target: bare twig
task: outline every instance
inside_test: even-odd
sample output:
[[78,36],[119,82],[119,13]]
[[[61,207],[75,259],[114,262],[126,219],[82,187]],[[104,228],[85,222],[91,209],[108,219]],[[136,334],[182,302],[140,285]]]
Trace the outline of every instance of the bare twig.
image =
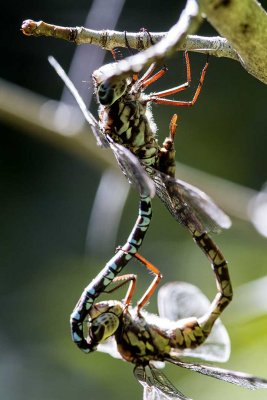
[[[151,38],[155,44],[167,36],[167,32],[149,32],[149,37],[145,31],[141,31],[137,33],[131,32],[125,32],[110,30],[93,30],[83,27],[65,27],[49,24],[43,21],[34,21],[29,19],[24,21],[22,25],[22,30],[25,35],[38,37],[43,36],[52,37],[69,41],[79,45],[82,44],[90,44],[98,46],[110,51],[116,47],[126,48],[128,46],[139,51],[144,50],[151,46]],[[188,35],[183,44],[177,45],[176,50],[185,50],[198,52],[218,57],[224,57],[239,60],[237,53],[230,45],[228,41],[220,36],[208,37],[193,35]]]

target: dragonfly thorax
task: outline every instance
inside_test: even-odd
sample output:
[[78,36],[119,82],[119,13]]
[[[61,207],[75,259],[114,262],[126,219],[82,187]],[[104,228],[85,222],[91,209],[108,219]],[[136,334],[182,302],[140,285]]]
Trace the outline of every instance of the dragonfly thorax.
[[169,354],[170,350],[170,340],[165,330],[154,324],[147,321],[147,317],[152,315],[145,312],[137,312],[137,309],[129,307],[126,312],[124,312],[121,326],[114,335],[117,343],[117,347],[120,354],[126,361],[136,364],[146,364],[153,360],[163,360],[166,354]]
[[127,148],[143,162],[147,165],[155,166],[158,159],[159,147],[156,137],[156,126],[152,118],[152,114],[148,105],[149,99],[143,92],[141,84],[132,78],[126,78],[124,79],[116,77],[105,79],[105,74],[103,71],[104,66],[93,73],[93,78],[95,86],[95,91],[100,105],[99,110],[100,127],[104,134],[109,136],[117,143],[121,144]]

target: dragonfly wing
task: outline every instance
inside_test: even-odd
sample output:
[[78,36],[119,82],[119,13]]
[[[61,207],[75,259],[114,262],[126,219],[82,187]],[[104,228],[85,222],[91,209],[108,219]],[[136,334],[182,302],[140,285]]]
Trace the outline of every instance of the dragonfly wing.
[[122,171],[127,178],[129,182],[133,185],[139,194],[147,196],[153,198],[155,194],[155,187],[154,183],[144,170],[137,157],[129,150],[123,146],[114,142],[111,138],[109,138],[110,146]]
[[[166,318],[173,321],[189,317],[194,317],[199,318],[209,310],[210,302],[206,296],[194,285],[184,282],[172,282],[161,287],[158,293],[158,308],[160,317]],[[230,340],[226,329],[220,320],[217,320],[210,334],[204,343],[195,349],[187,349],[175,352],[175,350],[171,351],[174,358],[184,356],[199,358],[209,361],[213,361],[224,362],[228,360],[230,355]]]
[[241,372],[224,369],[208,366],[203,365],[195,363],[188,363],[181,361],[174,361],[169,358],[165,360],[175,364],[179,366],[199,373],[205,375],[221,380],[240,386],[253,390],[263,388],[267,388],[267,380],[265,379]]
[[177,281],[175,282],[167,283],[160,288],[158,292],[158,308],[160,317],[166,318],[174,321],[192,316],[199,317],[206,313],[210,305],[210,302],[207,297],[203,294],[199,288],[192,284],[185,282],[181,282]]
[[48,59],[51,65],[63,81],[73,96],[77,103],[86,120],[89,124],[98,144],[102,147],[109,147],[109,144],[105,136],[100,129],[97,121],[90,111],[87,108],[84,102],[73,83],[69,78],[63,69],[60,65],[55,59],[54,57],[50,56]]
[[182,400],[192,400],[179,392],[168,379],[163,372],[155,368],[151,365],[145,367],[141,365],[134,368],[134,374],[136,378],[144,388],[143,400],[175,400],[173,399]]
[[192,208],[200,217],[204,226],[206,226],[212,231],[217,231],[221,228],[226,229],[230,228],[231,224],[231,220],[214,202],[208,195],[196,187],[188,183],[178,179],[169,178],[169,181],[172,187],[171,181],[175,181],[186,202],[188,202]]
[[181,180],[170,177],[165,174],[150,167],[144,167],[155,183],[157,195],[163,202],[169,211],[178,222],[185,226],[192,226],[200,232],[208,231],[217,232],[222,228],[229,228],[231,224],[230,218],[214,203],[212,199],[203,192],[194,186],[187,183]]
[[190,205],[186,203],[182,196],[179,190],[179,187],[175,186],[175,190],[167,183],[168,176],[158,171],[151,167],[144,167],[153,180],[155,184],[156,188],[156,192],[158,196],[164,204],[174,218],[180,223],[185,226],[189,225],[193,227],[200,232],[204,231],[204,227],[200,220],[196,214],[192,212]]

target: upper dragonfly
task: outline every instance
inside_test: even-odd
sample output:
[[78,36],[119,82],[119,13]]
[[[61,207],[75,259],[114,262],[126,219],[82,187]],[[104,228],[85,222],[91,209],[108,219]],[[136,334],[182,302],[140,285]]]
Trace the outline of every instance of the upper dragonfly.
[[177,115],[173,116],[170,125],[170,134],[160,147],[156,135],[156,126],[152,118],[151,107],[152,103],[176,106],[193,106],[197,100],[203,83],[208,65],[207,61],[203,69],[198,86],[191,101],[183,101],[169,100],[162,96],[168,96],[186,89],[191,83],[191,73],[189,57],[186,51],[185,56],[187,71],[187,82],[174,88],[146,95],[143,91],[152,83],[166,73],[166,66],[152,76],[155,69],[154,63],[139,80],[137,74],[126,78],[115,76],[106,80],[106,75],[116,68],[116,63],[104,65],[93,73],[93,80],[95,87],[95,91],[99,104],[99,125],[100,131],[97,136],[102,143],[102,136],[111,138],[131,151],[138,159],[155,183],[157,193],[173,216],[193,233],[195,229],[199,232],[216,231],[221,228],[228,228],[231,224],[230,220],[214,203],[205,193],[183,181],[175,179],[175,156],[174,139],[176,128]]
[[[158,297],[159,317],[140,309],[148,299],[145,294],[134,309],[129,305],[133,292],[133,287],[129,288],[126,298],[122,301],[105,301],[95,304],[90,311],[89,315],[88,328],[90,340],[94,342],[98,351],[106,352],[114,357],[123,359],[135,365],[134,372],[135,377],[144,387],[143,400],[190,400],[171,383],[162,371],[163,362],[167,361],[179,366],[205,375],[250,389],[267,388],[267,380],[243,373],[186,361],[182,357],[198,358],[207,361],[226,362],[230,355],[230,342],[228,334],[218,317],[215,322],[211,312],[212,307],[205,295],[196,286],[182,282],[174,282],[165,285],[159,290]],[[135,275],[128,275],[114,279],[116,281],[124,279],[133,283],[136,279]],[[152,265],[137,253],[136,257],[151,269]],[[203,322],[209,320],[209,325]]]
[[[146,214],[146,230],[151,220],[151,205],[150,200],[156,192],[176,220],[188,229],[194,240],[208,258],[216,275],[220,276],[221,285],[219,285],[218,302],[214,304],[213,313],[214,317],[228,305],[232,298],[232,289],[226,260],[207,232],[211,231],[216,232],[221,228],[228,228],[231,224],[229,217],[204,193],[192,185],[175,178],[175,155],[174,140],[177,116],[173,116],[170,124],[169,135],[160,148],[156,136],[156,128],[151,116],[150,103],[177,105],[178,106],[192,106],[198,98],[204,79],[208,63],[203,68],[198,86],[192,100],[188,102],[169,100],[163,97],[182,91],[187,88],[191,80],[191,75],[189,57],[187,51],[185,55],[187,70],[187,82],[174,88],[160,92],[148,95],[144,93],[145,88],[163,75],[166,71],[165,67],[153,75],[155,68],[154,63],[139,80],[138,76],[105,78],[107,74],[115,67],[116,63],[105,65],[93,73],[93,79],[96,93],[99,103],[99,121],[89,112],[74,86],[69,80],[55,60],[50,58],[51,62],[76,99],[98,142],[102,146],[111,148],[123,172],[128,179],[145,199],[144,209],[150,209],[150,215]],[[110,268],[109,263],[99,275],[97,283],[93,282],[86,288],[72,315],[71,319],[74,332],[73,339],[85,352],[88,348],[82,334],[82,323],[92,304],[95,299],[121,270],[126,263],[116,260],[115,267],[112,260],[112,274],[108,275],[108,279],[104,279]],[[142,243],[144,231],[141,238],[139,234],[138,246],[129,251],[128,245],[122,249],[133,256]],[[142,200],[138,214],[142,214]]]

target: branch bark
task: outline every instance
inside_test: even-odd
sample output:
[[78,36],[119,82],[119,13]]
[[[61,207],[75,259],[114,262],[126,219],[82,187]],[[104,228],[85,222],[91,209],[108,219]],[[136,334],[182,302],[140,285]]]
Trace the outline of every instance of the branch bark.
[[[102,49],[110,51],[116,47],[127,48],[128,46],[133,49],[140,51],[147,49],[151,46],[151,38],[154,44],[158,43],[161,39],[166,38],[167,32],[149,32],[149,36],[144,30],[137,33],[133,32],[125,32],[110,30],[100,30],[102,31],[93,30],[83,27],[64,27],[47,23],[43,21],[36,21],[28,19],[23,22],[21,29],[26,36],[33,36],[37,37],[41,36],[52,37],[72,42],[78,45],[89,44],[101,47]],[[238,54],[231,46],[227,40],[219,36],[209,37],[193,35],[187,35],[184,42],[176,47],[177,52],[185,50],[207,54],[218,57],[224,57],[236,60],[239,60]]]
[[[121,61],[117,65],[117,70],[106,78],[116,75],[137,72],[150,63],[161,60],[176,51],[185,50],[200,52],[219,57],[227,57],[239,61],[247,71],[262,82],[267,83],[267,53],[266,49],[267,35],[267,18],[266,13],[256,0],[199,0],[201,11],[205,13],[208,20],[223,37],[204,37],[189,35],[197,30],[201,22],[200,11],[195,0],[188,0],[186,6],[177,23],[166,33],[151,33],[143,32],[133,33],[106,30],[100,31],[91,30],[83,27],[63,27],[50,24],[41,21],[25,20],[22,25],[22,32],[29,36],[48,36],[71,41],[77,44],[93,44],[108,50],[118,47],[128,47],[145,51]],[[151,47],[151,38],[155,45]]]
[[[172,27],[164,38],[154,45],[139,53],[131,57],[128,57],[123,60],[119,61],[113,69],[108,68],[104,70],[102,74],[103,80],[112,78],[116,76],[124,77],[139,72],[145,67],[154,62],[161,61],[167,56],[175,52],[177,47],[182,45],[187,35],[196,31],[199,27],[202,21],[200,10],[196,0],[187,0],[186,6],[180,16],[177,23]],[[30,35],[33,31],[36,37],[40,35],[40,29],[46,29],[46,35],[49,36],[60,37],[64,36],[64,39],[70,40],[76,42],[76,35],[79,31],[73,31],[71,27],[69,31],[63,30],[59,27],[53,30],[53,26],[46,24],[46,26],[42,23],[35,27],[31,20],[23,22],[22,28],[22,32],[27,35]],[[106,36],[101,35],[100,41],[102,48],[106,41]],[[151,45],[151,38],[150,34],[146,34],[150,43]],[[82,36],[83,29],[79,35]]]

